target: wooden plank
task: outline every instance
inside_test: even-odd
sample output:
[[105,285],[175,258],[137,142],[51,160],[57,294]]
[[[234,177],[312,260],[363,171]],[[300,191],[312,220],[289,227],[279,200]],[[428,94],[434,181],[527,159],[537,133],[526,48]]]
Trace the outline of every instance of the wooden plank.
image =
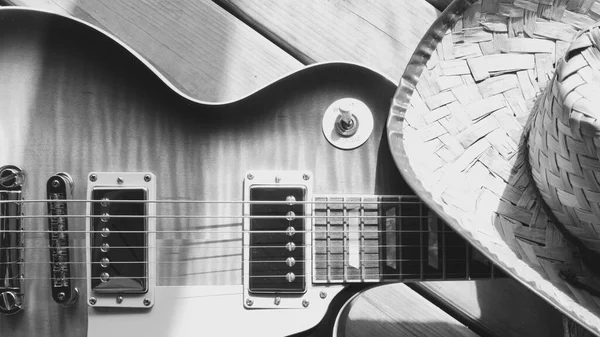
[[433,6],[440,11],[442,11],[453,1],[451,0],[427,0],[428,4],[429,3]]
[[[562,318],[560,313],[536,295],[512,279],[501,279],[492,281],[472,281],[462,282],[460,287],[454,287],[454,292],[448,291],[447,282],[424,282],[420,284],[421,293],[431,299],[430,295],[443,298],[445,303],[450,305],[454,308],[446,307],[440,303],[445,310],[450,312],[457,310],[470,317],[483,330],[481,335],[492,336],[551,336],[558,337],[562,336]],[[474,299],[479,302],[479,306],[475,309],[471,303]],[[473,308],[470,312],[465,312],[464,308]],[[522,317],[517,322],[515,317]],[[480,329],[473,327],[478,333]]]
[[426,31],[440,13],[425,1],[405,1],[385,0],[381,1],[337,0],[332,1],[308,0],[299,2],[293,1],[261,0],[218,0],[217,2],[234,12],[240,12],[253,23],[268,28],[273,35],[287,42],[315,62],[322,62],[342,59],[347,61],[358,62],[398,80],[404,70],[410,56]]
[[[157,12],[171,14],[166,17],[148,15],[139,3],[121,1],[117,2],[82,0],[77,2],[61,0],[39,2],[34,0],[14,0],[21,4],[32,4],[37,7],[44,6],[48,9],[74,15],[109,30],[141,53],[157,66],[173,81],[187,92],[202,99],[215,100],[231,99],[239,96],[239,92],[250,91],[299,66],[299,62],[281,52],[250,29],[208,2],[199,4],[191,1],[179,1],[161,8],[154,0],[148,6]],[[403,51],[392,51],[392,54],[408,58],[417,42],[437,14],[424,17],[431,22],[424,23],[423,16],[414,11],[403,12],[394,1],[393,10],[371,9],[385,18],[381,22],[389,25],[379,25],[370,33],[353,36],[349,33],[338,35],[355,41],[333,53],[333,59],[346,59],[366,63],[362,57],[352,58],[346,56],[359,54],[368,60],[371,56],[371,64],[382,62],[394,70],[398,78],[405,66],[392,56],[386,62],[380,61],[377,54],[387,44],[400,44]],[[357,22],[369,26],[370,22],[360,17],[364,12],[354,6],[355,10],[329,13],[327,19],[338,30]],[[400,294],[399,301],[387,303],[407,303],[405,298],[415,295],[403,285],[396,285],[393,290],[388,290],[391,297]],[[421,307],[428,304],[422,299],[404,307],[420,313],[420,320],[429,315],[428,311],[421,311]],[[416,21],[419,32],[411,33],[409,40],[413,40],[413,47],[408,46],[404,29],[396,29],[396,24],[401,23],[413,30]],[[451,294],[464,289],[463,283],[446,282],[442,293]],[[478,307],[477,299],[471,297],[460,303],[465,312],[473,312]],[[309,17],[315,17],[315,21],[322,23],[323,14],[304,12]],[[379,296],[376,306],[389,301],[388,296]],[[354,21],[350,19],[339,20],[336,15],[354,15]],[[369,49],[374,45],[374,49],[360,53],[355,50],[362,48],[366,42]],[[396,321],[403,319],[392,310],[387,313]],[[416,7],[421,5],[407,0],[402,6]],[[177,36],[165,36],[157,30],[171,31]],[[324,43],[325,49],[334,49],[337,45]],[[270,25],[275,19],[267,14],[266,23]],[[322,4],[319,11],[325,6],[333,6],[337,1]],[[490,295],[484,292],[481,296],[483,302]],[[429,0],[433,3],[450,2],[445,0]],[[174,41],[182,40],[184,36],[188,39],[173,45]],[[392,36],[388,35],[387,30],[396,30]],[[189,73],[190,66],[198,68]],[[358,5],[346,2],[345,6]],[[414,19],[407,21],[403,15]],[[400,310],[404,305],[394,305]],[[118,6],[102,9],[110,5]],[[392,45],[388,49],[398,49]],[[378,41],[375,36],[384,38]],[[364,29],[360,27],[351,32]],[[449,326],[455,326],[455,320]],[[349,48],[352,53],[346,54]],[[159,22],[145,22],[154,20]],[[182,32],[189,32],[189,36]],[[230,39],[236,40],[233,44]]]
[[343,323],[337,332],[339,336],[353,337],[358,336],[413,336],[450,337],[457,336],[473,337],[478,335],[463,325],[439,308],[432,304],[403,284],[396,284],[378,287],[370,290],[350,302],[348,308],[342,312],[341,320]]
[[152,63],[173,83],[184,92],[196,98],[209,101],[221,101],[237,99],[254,91],[270,83],[283,75],[301,67],[301,63],[283,51],[212,2],[208,1],[176,0],[167,2],[155,0],[146,1],[116,0],[51,0],[47,1],[27,0],[13,0],[14,4],[44,9],[76,17],[107,30],[148,59]]

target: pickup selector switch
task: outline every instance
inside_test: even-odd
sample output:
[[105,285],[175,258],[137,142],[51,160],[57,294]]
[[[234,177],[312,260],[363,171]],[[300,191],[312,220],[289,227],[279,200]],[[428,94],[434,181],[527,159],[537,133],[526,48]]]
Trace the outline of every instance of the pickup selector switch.
[[324,114],[322,122],[322,130],[325,137],[332,145],[340,149],[349,150],[359,147],[365,143],[372,133],[374,125],[373,115],[368,107],[362,101],[352,98],[343,98],[332,103],[327,109]]

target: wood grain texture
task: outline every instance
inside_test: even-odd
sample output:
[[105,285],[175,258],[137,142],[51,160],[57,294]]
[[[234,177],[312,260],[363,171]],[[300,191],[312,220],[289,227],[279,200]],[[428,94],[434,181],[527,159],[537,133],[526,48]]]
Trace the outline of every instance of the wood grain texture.
[[[437,282],[420,282],[421,287],[444,300],[446,304],[442,308],[458,311],[463,315],[468,317],[477,323],[484,335],[497,336],[562,336],[562,326],[561,321],[562,317],[559,312],[545,302],[541,298],[510,278],[504,279],[460,282],[460,287],[454,287],[454,291],[450,291],[449,283]],[[479,298],[479,305],[476,309],[472,303],[474,298]]]
[[[312,1],[300,3],[269,1],[218,0],[217,2],[235,12],[240,12],[261,30],[266,30],[277,39],[283,40],[300,54],[313,61],[323,61],[338,59],[353,61],[368,65],[395,79],[401,74],[408,59],[425,32],[439,13],[431,5],[441,9],[451,2],[446,0],[419,1],[329,1],[325,3]],[[505,311],[504,315],[496,316],[497,312],[502,310],[502,306],[494,305],[496,297],[493,287],[482,286],[478,292],[476,283],[452,282],[444,282],[431,286],[424,283],[422,290],[439,299],[454,304],[457,313],[475,321],[486,330],[499,336],[521,336],[525,330],[532,336],[547,336],[548,329],[541,328],[543,317],[556,315],[556,311],[543,301],[536,301],[534,295],[517,285],[505,288],[506,297],[526,308],[529,304],[539,320],[532,319],[523,323],[516,311]],[[436,86],[449,76],[439,76],[433,79]],[[363,294],[366,299],[370,299],[370,291]],[[460,75],[461,70],[457,68],[458,73],[452,73],[444,75]],[[556,334],[561,335],[559,330],[551,330]],[[422,79],[419,85],[425,85],[426,81]],[[464,62],[464,67],[468,74],[468,66]],[[458,297],[462,301],[454,301]],[[498,281],[501,287],[503,281]],[[451,87],[453,82],[448,82]]]
[[299,62],[232,16],[211,1],[196,1],[178,0],[174,1],[84,0],[12,0],[14,4],[37,8],[74,16],[104,29],[125,42],[155,65],[172,82],[189,95],[207,101],[229,101],[248,94],[268,84],[282,76],[301,67]]
[[[135,15],[128,13],[134,11],[128,3],[118,3],[113,7],[101,10],[106,6],[106,2],[76,1],[13,1],[33,5],[37,7],[44,6],[53,10],[61,10],[60,5],[65,6],[64,13],[70,13],[103,27],[132,44],[137,43],[141,48],[135,47],[156,65],[163,70],[168,77],[176,82],[182,88],[196,97],[203,99],[213,100],[212,93],[205,94],[206,91],[217,91],[215,100],[220,99],[228,99],[237,97],[237,93],[229,94],[231,86],[242,88],[241,92],[245,93],[245,85],[237,83],[246,81],[255,83],[247,83],[249,88],[256,88],[268,82],[264,74],[279,66],[279,61],[263,62],[261,58],[250,60],[248,56],[254,53],[262,53],[264,43],[255,44],[254,48],[246,48],[238,49],[240,54],[225,50],[225,54],[233,54],[228,57],[234,58],[234,64],[229,63],[224,67],[214,68],[212,63],[206,62],[199,66],[200,75],[186,73],[187,65],[182,65],[177,62],[169,63],[173,58],[188,62],[194,67],[198,62],[193,54],[203,53],[205,48],[218,49],[220,44],[226,44],[229,38],[235,39],[237,35],[244,36],[246,30],[238,23],[233,22],[231,26],[238,27],[231,33],[231,37],[222,38],[222,31],[211,31],[211,27],[199,29],[215,34],[216,38],[191,36],[189,49],[177,48],[178,55],[172,56],[163,56],[173,51],[163,51],[161,45],[168,46],[173,43],[170,37],[162,38],[157,44],[147,43],[157,38],[142,32],[135,33],[142,27],[151,25],[160,27],[151,27],[150,32],[154,29],[158,29],[189,32],[193,35],[197,33],[198,27],[188,28],[190,24],[183,24],[167,16],[151,16],[157,23],[149,23],[143,19],[149,17],[142,5],[137,6]],[[205,16],[203,12],[197,13],[198,8],[185,5],[177,5],[187,11],[177,14],[184,15],[196,15]],[[245,63],[242,70],[253,72],[248,76],[242,77],[230,74],[236,72],[235,62]],[[124,8],[123,13],[133,18],[138,14],[138,19],[130,22],[124,21],[116,13],[121,11],[121,4]],[[206,38],[210,41],[201,48],[193,48],[196,44],[203,43]],[[220,17],[218,21],[230,22],[231,18]],[[216,52],[212,58],[217,59],[216,64],[220,64],[219,56]],[[193,24],[202,25],[204,20],[196,20]],[[449,291],[461,290],[457,287],[450,287]],[[154,2],[149,2],[150,8],[157,6]],[[378,62],[377,57],[371,55],[373,62]],[[202,10],[211,13],[212,8]],[[168,71],[175,68],[174,75]],[[118,30],[131,30],[124,33]],[[411,13],[400,13],[405,16]],[[333,58],[340,59],[342,55]],[[208,85],[202,86],[202,81]],[[205,6],[213,7],[210,3]],[[404,67],[398,66],[399,71]],[[366,25],[369,21],[363,21]],[[161,65],[161,61],[167,65]]]
[[442,11],[453,1],[451,0],[428,0],[426,1],[440,11]]
[[364,336],[379,336],[383,337],[402,336],[430,336],[434,337],[461,336],[479,336],[433,304],[423,305],[424,298],[402,286],[397,284],[378,287],[371,289],[364,295],[358,297],[349,303],[349,306],[342,311],[343,320],[339,330],[342,335],[347,337]]
[[340,0],[326,1],[311,0],[299,2],[270,0],[266,1],[254,0],[249,1],[229,0],[220,0],[216,2],[243,14],[255,22],[267,29],[279,39],[285,41],[315,62],[342,60],[358,62],[398,80],[410,56],[423,35],[440,13],[425,1],[344,1]]
[[[158,180],[158,200],[241,200],[245,172],[251,170],[304,170],[312,172],[315,182],[313,193],[398,194],[407,190],[391,158],[384,129],[394,85],[379,74],[358,66],[333,64],[309,68],[242,100],[223,105],[205,105],[184,99],[169,88],[126,50],[91,28],[57,16],[45,16],[33,11],[1,10],[0,16],[0,55],[0,99],[2,106],[0,117],[0,163],[18,165],[28,172],[24,196],[28,199],[45,199],[45,181],[58,171],[68,172],[75,181],[74,199],[85,199],[87,173],[94,171],[154,172]],[[225,216],[218,219],[164,219],[159,222],[158,247],[158,285],[240,285],[242,279],[241,204],[159,204],[157,213],[161,215],[201,214]],[[0,317],[0,336],[62,335],[79,337],[85,333],[86,292],[80,283],[81,299],[73,308],[61,308],[50,300],[47,261],[47,232],[26,234],[25,294],[26,309],[13,317]],[[353,151],[343,151],[330,146],[322,134],[321,125],[322,114],[331,103],[343,97],[354,97],[364,101],[374,113],[375,124],[374,133],[365,145]],[[85,277],[83,250],[73,248],[74,276]],[[27,215],[44,215],[46,203],[32,203],[23,210]],[[47,225],[43,218],[26,221],[26,230],[43,231]],[[85,246],[83,233],[73,232],[71,238],[75,247]],[[70,204],[69,214],[85,214],[84,204]],[[71,231],[83,230],[85,222],[73,220],[69,225]]]

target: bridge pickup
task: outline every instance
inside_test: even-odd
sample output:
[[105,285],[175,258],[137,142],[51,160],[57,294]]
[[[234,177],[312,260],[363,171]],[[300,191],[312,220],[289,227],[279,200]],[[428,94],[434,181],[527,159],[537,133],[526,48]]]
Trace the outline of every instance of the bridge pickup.
[[15,166],[4,166],[0,168],[0,289],[0,313],[7,314],[13,314],[21,310],[23,302],[24,295],[22,291],[23,269],[23,246],[22,221],[20,216],[22,215],[22,188],[25,178],[21,169]]
[[88,274],[88,293],[94,298],[89,302],[91,306],[150,307],[153,302],[156,267],[155,255],[156,205],[150,201],[155,200],[155,177],[147,173],[91,173],[88,188],[89,197],[93,202],[89,202],[87,227],[90,232],[86,237],[89,246],[87,250]]
[[74,285],[71,270],[68,227],[68,209],[67,200],[71,199],[72,194],[73,182],[70,176],[64,173],[58,173],[50,178],[47,183],[48,212],[49,240],[51,267],[50,265],[52,299],[58,303],[65,306],[74,304],[78,298],[78,290]]

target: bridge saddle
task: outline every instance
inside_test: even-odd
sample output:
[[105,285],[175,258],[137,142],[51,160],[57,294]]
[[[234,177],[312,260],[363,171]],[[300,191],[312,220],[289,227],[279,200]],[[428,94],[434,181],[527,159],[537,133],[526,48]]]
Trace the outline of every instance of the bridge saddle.
[[23,274],[23,264],[24,258],[23,254],[22,211],[22,188],[25,178],[23,171],[19,168],[11,165],[0,167],[0,313],[5,314],[14,314],[22,309],[24,295],[22,290]]
[[48,212],[49,216],[48,220],[50,256],[51,265],[50,269],[52,298],[58,303],[64,306],[69,306],[75,303],[78,298],[78,290],[74,285],[71,269],[69,244],[68,223],[68,207],[67,200],[71,198],[73,186],[73,182],[70,176],[65,173],[58,173],[50,178],[47,183]]

